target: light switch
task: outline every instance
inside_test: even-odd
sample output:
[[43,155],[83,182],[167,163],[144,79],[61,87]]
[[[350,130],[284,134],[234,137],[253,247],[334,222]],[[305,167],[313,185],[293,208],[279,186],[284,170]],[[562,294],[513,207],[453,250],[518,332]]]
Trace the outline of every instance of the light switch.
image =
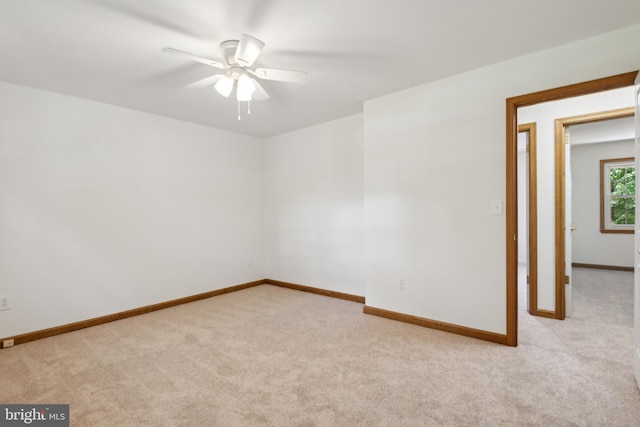
[[503,200],[492,200],[491,205],[492,215],[497,216],[503,215],[504,211],[503,204]]

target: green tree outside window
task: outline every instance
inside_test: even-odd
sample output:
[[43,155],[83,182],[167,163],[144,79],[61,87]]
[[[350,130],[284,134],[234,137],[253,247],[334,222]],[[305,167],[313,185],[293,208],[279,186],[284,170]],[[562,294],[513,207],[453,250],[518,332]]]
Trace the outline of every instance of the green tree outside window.
[[618,225],[631,225],[635,224],[635,176],[636,172],[635,168],[626,165],[622,167],[612,167],[609,169],[610,191],[610,223]]
[[636,164],[634,156],[625,158],[605,159],[600,160],[600,233],[615,233],[630,234],[634,233],[636,204]]

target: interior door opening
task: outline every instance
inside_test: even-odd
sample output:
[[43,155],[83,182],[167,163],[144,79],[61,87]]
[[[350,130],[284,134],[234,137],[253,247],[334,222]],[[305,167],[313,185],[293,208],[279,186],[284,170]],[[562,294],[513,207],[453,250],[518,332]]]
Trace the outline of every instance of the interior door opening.
[[[631,72],[614,76],[515,97],[506,99],[506,128],[507,132],[506,141],[506,247],[506,292],[507,300],[506,345],[517,346],[518,322],[518,283],[517,279],[518,267],[518,233],[517,150],[517,138],[518,108],[555,100],[590,94],[623,87],[633,86],[638,71]],[[565,229],[562,221],[559,226]],[[564,251],[563,248],[555,248],[559,251]]]
[[537,251],[537,127],[536,122],[518,125],[518,217],[524,219],[519,222],[519,242],[518,249],[519,253],[518,266],[518,310],[525,310],[533,314],[537,314],[537,260],[538,256]]
[[634,116],[634,107],[620,109],[556,119],[555,124],[556,168],[556,237],[556,299],[556,318],[561,319],[571,315],[571,295],[572,287],[571,272],[573,264],[572,251],[572,234],[578,229],[573,225],[571,211],[571,177],[570,156],[572,144],[569,132],[570,127],[575,127],[581,125],[611,121],[622,118]]

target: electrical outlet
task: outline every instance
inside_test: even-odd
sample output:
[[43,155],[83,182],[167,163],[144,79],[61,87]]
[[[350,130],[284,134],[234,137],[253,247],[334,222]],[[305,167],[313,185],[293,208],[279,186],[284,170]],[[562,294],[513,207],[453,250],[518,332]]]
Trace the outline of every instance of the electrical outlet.
[[4,310],[8,310],[12,307],[10,307],[9,296],[7,295],[2,295],[4,296],[0,296],[0,311]]
[[254,266],[254,258],[249,258],[248,263],[248,268],[253,268]]
[[14,345],[14,339],[5,339],[7,340],[3,340],[2,347],[3,348],[13,347]]
[[404,277],[400,277],[398,283],[398,287],[401,289],[405,289],[406,287],[406,282]]

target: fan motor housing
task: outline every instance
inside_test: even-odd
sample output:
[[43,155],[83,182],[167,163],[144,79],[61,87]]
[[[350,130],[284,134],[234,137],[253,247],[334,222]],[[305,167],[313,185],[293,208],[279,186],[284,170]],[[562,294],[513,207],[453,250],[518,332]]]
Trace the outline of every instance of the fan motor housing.
[[235,59],[235,55],[237,48],[239,44],[239,40],[225,40],[220,45],[220,50],[226,63],[229,65],[234,65],[238,64]]

